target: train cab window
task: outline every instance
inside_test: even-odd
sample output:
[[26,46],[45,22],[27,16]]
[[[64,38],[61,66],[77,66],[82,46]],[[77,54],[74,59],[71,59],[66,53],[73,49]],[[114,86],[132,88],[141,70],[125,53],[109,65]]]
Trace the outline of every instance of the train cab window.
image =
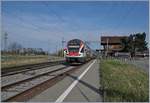
[[79,50],[79,48],[68,48],[69,52],[78,52]]
[[84,46],[81,50],[81,53],[85,52],[84,51]]

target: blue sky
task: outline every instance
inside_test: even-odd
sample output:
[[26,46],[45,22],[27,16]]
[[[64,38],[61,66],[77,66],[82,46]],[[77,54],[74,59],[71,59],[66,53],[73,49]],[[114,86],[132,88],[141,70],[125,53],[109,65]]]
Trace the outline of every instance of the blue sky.
[[[77,38],[88,41],[96,41],[100,40],[100,36],[105,35],[129,35],[133,33],[142,32],[146,32],[147,36],[147,42],[148,40],[148,36],[149,30],[148,32],[149,27],[148,14],[149,7],[148,6],[148,2],[144,1],[138,1],[140,2],[134,1],[109,1],[105,2],[101,1],[93,2],[92,1],[88,2],[56,2],[52,1],[42,2],[33,1],[33,2],[29,1],[21,2],[6,2],[2,2],[2,31],[8,33],[8,39],[9,43],[16,41],[25,47],[29,47],[42,48],[45,50],[49,50],[52,52],[61,47],[61,41],[63,37],[67,41],[71,39]],[[99,44],[95,43],[91,43],[90,46],[94,49],[99,47]]]

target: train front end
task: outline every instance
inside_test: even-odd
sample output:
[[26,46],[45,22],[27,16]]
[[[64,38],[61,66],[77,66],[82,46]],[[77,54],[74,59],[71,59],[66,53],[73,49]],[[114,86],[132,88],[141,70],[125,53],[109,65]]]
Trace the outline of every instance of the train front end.
[[77,62],[84,63],[85,62],[85,58],[86,54],[84,53],[84,49],[85,45],[84,45],[83,41],[82,41],[78,39],[72,39],[74,40],[70,40],[67,44],[67,48],[66,55],[65,57],[67,62],[72,63],[73,62]]

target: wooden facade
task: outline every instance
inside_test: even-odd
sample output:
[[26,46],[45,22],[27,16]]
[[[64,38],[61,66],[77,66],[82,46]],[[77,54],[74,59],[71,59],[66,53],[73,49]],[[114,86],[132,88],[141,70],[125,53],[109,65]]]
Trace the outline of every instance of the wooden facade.
[[102,52],[107,55],[112,55],[116,52],[119,52],[124,48],[122,44],[122,39],[127,38],[127,36],[101,36],[101,44],[103,47],[103,48]]

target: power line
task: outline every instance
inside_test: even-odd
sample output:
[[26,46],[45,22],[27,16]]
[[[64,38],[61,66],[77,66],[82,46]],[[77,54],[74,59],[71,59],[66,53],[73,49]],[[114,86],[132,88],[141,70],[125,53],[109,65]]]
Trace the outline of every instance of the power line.
[[[11,13],[13,16],[15,16],[15,18],[17,18],[19,20],[19,23],[18,22],[16,22],[17,23],[17,25],[19,25],[25,28],[31,29],[34,30],[34,31],[43,33],[42,31],[40,31],[41,30],[41,27],[38,26],[30,22],[30,23],[27,23],[23,18],[16,14],[16,13]],[[20,34],[19,37],[24,38],[24,36],[23,37]],[[33,27],[27,26],[30,25],[33,26]],[[13,23],[10,23],[14,25]],[[27,25],[24,25],[26,23]],[[35,28],[34,27],[35,27]],[[25,39],[24,39],[25,40]],[[28,41],[27,42],[28,42]]]
[[46,6],[48,10],[50,10],[50,12],[54,14],[61,22],[65,22],[60,15],[59,15],[53,10],[49,8],[49,6],[45,1],[41,2],[44,3],[42,4]]
[[[15,18],[16,18],[20,21],[22,25],[21,26],[32,29],[37,30],[35,31],[42,32],[39,30],[44,29],[46,28],[43,28],[39,26],[38,25],[40,24],[37,25],[31,22],[28,22],[26,21],[20,16],[15,13],[12,13],[10,14],[15,16]],[[24,24],[30,25],[33,26],[33,27],[25,26]],[[41,18],[39,15],[38,18]],[[6,12],[9,14],[11,13]],[[34,26],[36,28],[33,28]],[[42,19],[43,19],[43,18],[42,17]],[[19,24],[20,26],[20,23]]]
[[[62,23],[67,22],[67,21],[62,18],[58,13],[53,10],[54,9],[49,8],[49,6],[45,1],[41,2],[44,4],[42,5],[45,5],[50,12],[51,13],[53,13]],[[75,27],[75,26],[78,27],[80,27],[78,25],[73,22],[72,22],[68,24],[73,24],[75,25],[71,27]],[[71,26],[68,27],[70,28]]]
[[123,19],[119,22],[118,23],[114,29],[114,30],[118,29],[118,26],[119,28],[122,24],[123,26],[123,24],[126,19],[131,13],[132,10],[134,9],[133,6],[129,7],[128,6],[127,13],[128,14],[124,13],[124,15],[120,16],[122,17],[119,17]]

